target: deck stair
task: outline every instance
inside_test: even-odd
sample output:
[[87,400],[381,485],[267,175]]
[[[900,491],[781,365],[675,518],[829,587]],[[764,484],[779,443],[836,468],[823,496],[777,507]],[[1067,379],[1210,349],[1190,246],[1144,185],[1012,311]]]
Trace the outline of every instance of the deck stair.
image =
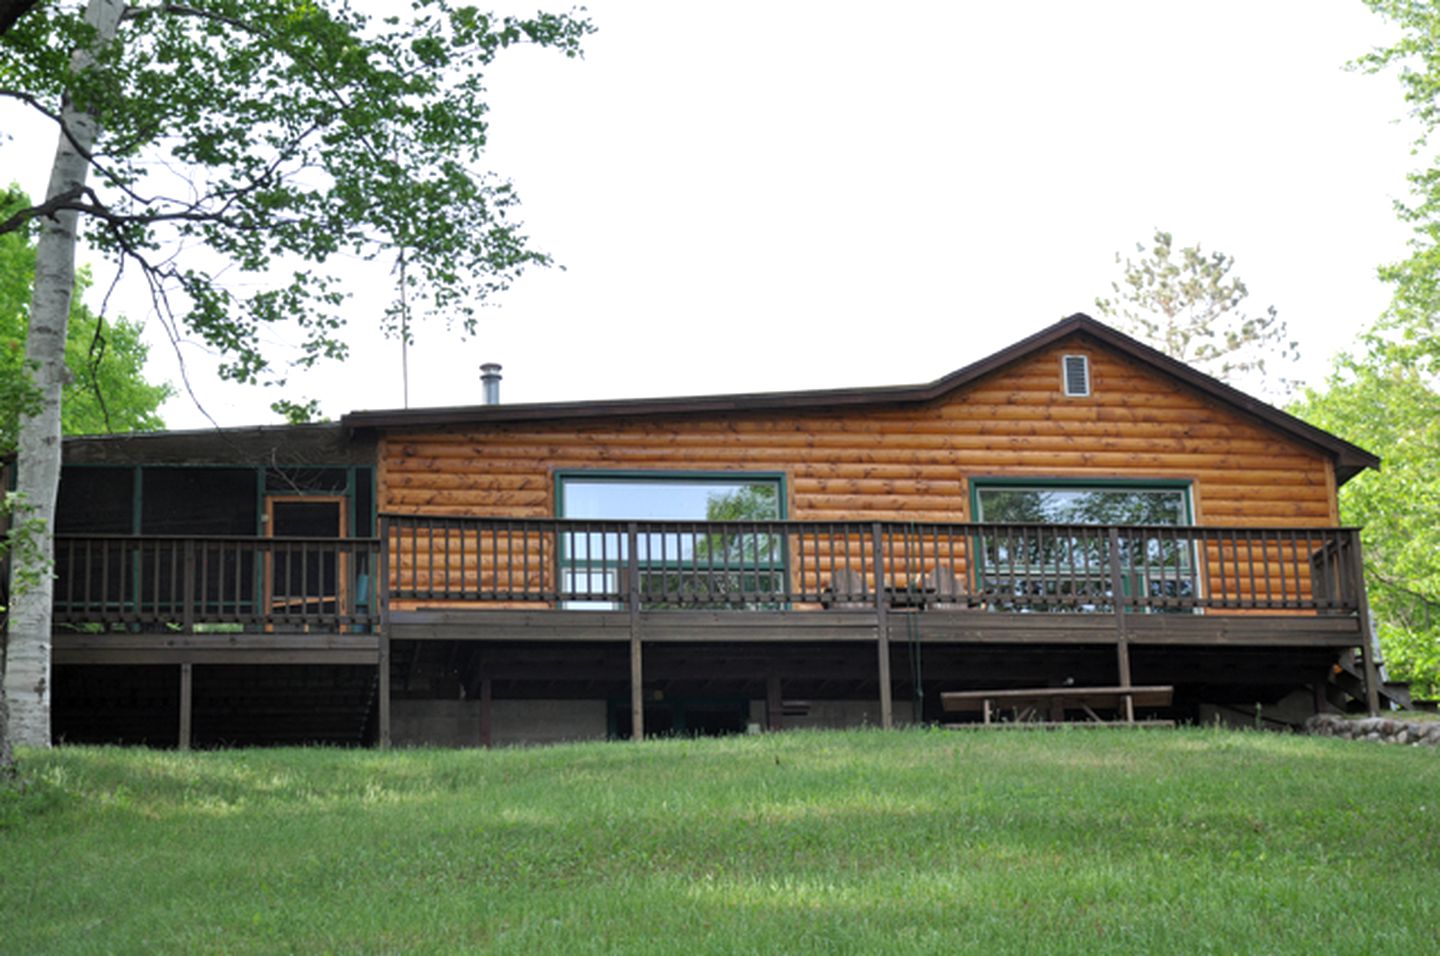
[[[1329,701],[1342,710],[1351,710],[1358,706],[1363,709],[1366,697],[1363,667],[1356,654],[1348,652],[1340,655],[1332,669],[1326,690]],[[1392,709],[1409,710],[1422,709],[1412,696],[1409,682],[1387,680],[1380,683],[1378,693],[1382,706]],[[1377,661],[1376,668],[1383,673],[1382,664]]]

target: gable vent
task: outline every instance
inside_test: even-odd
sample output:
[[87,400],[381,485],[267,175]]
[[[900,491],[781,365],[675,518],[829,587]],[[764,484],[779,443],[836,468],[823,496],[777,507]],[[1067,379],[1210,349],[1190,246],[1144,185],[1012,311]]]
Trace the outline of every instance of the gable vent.
[[1088,357],[1084,355],[1064,355],[1062,363],[1065,396],[1078,397],[1089,396],[1091,392],[1091,386],[1088,362]]

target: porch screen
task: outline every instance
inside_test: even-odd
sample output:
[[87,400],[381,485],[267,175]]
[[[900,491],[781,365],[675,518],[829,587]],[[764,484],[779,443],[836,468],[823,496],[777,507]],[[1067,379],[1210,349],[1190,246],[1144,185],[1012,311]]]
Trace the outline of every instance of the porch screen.
[[1120,526],[1114,542],[1118,547],[1121,586],[1126,596],[1145,596],[1150,606],[1183,605],[1196,594],[1194,543],[1181,532],[1166,532],[1163,527],[1190,524],[1189,488],[1181,486],[1091,486],[1063,484],[976,484],[975,495],[976,519],[989,526],[978,534],[976,572],[980,592],[996,596],[999,607],[1041,611],[1107,611],[1113,608],[1109,526]]
[[[784,550],[779,535],[767,525],[712,527],[701,522],[769,522],[782,517],[779,477],[601,476],[572,475],[560,477],[560,513],[563,518],[643,522],[635,543],[640,589],[646,607],[679,606],[703,600],[712,604],[717,597],[751,595],[778,590],[783,578]],[[573,598],[568,607],[606,607],[628,592],[629,539],[625,529],[614,526],[580,527],[561,536],[561,589]],[[695,522],[662,528],[648,522]]]

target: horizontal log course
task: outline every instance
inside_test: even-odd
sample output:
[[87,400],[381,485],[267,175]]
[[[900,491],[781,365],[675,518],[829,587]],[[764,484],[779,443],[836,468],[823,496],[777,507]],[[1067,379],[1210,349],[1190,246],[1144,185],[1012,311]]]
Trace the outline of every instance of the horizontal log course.
[[532,470],[522,474],[492,474],[482,471],[468,472],[464,470],[438,471],[432,468],[418,471],[392,471],[387,477],[387,484],[394,489],[462,490],[490,493],[524,491],[537,491],[543,494],[550,494],[550,483],[546,475]]
[[547,490],[485,491],[451,490],[437,490],[422,488],[391,487],[387,488],[388,501],[400,507],[408,505],[469,505],[484,503],[498,508],[509,507],[543,507],[551,500]]
[[[827,460],[796,460],[791,470],[795,480],[883,480],[953,483],[963,483],[973,476],[960,470],[951,462],[929,463],[886,463]],[[445,459],[396,457],[387,460],[382,477],[394,481],[414,473],[434,473],[441,470],[450,475],[506,475],[551,486],[547,467],[578,468],[594,463],[579,459],[542,463],[520,460],[500,461],[476,457]],[[1298,473],[1294,470],[1254,469],[1239,475],[1230,470],[1209,468],[1174,469],[1148,477],[1194,478],[1203,486],[1216,482],[1244,481],[1243,487],[1284,490],[1290,487],[1310,488],[1323,499],[1328,483],[1324,474],[1313,470]],[[1075,474],[1061,475],[1048,466],[1014,466],[1009,474],[1090,479],[1134,478],[1133,472],[1113,469],[1086,469]],[[716,470],[742,472],[748,469],[742,461],[735,460]]]
[[[1032,469],[1031,474],[1072,474],[1090,469],[1116,469],[1126,477],[1157,477],[1166,472],[1187,475],[1199,469],[1243,473],[1258,470],[1318,468],[1323,464],[1303,455],[1276,453],[1243,454],[1077,451],[1032,453],[1021,450],[959,450],[939,444],[931,448],[915,442],[892,441],[866,448],[827,448],[825,458],[857,464],[942,465],[962,473],[1000,475],[1017,466]],[[495,447],[454,457],[543,461],[553,468],[633,468],[646,467],[712,471],[740,470],[744,468],[767,470],[793,464],[800,456],[794,448],[750,447],[728,453],[723,449],[702,450],[652,446],[587,448],[557,444],[529,448]]]
[[762,443],[754,435],[726,432],[707,434],[644,431],[594,435],[576,432],[559,432],[535,437],[536,443],[514,442],[496,438],[464,444],[414,444],[417,456],[441,458],[488,456],[531,457],[542,451],[564,455],[567,449],[597,449],[608,453],[633,455],[647,451],[697,456],[733,454],[740,450],[794,451],[812,449],[859,452],[876,449],[937,450],[960,452],[1023,452],[1033,456],[1080,451],[1109,451],[1117,453],[1204,455],[1220,450],[1229,455],[1273,456],[1302,463],[1314,459],[1277,440],[1187,438],[1182,436],[1156,437],[1066,435],[1050,437],[963,434],[941,425],[930,428],[907,425],[904,429],[874,430],[789,431],[765,435]]

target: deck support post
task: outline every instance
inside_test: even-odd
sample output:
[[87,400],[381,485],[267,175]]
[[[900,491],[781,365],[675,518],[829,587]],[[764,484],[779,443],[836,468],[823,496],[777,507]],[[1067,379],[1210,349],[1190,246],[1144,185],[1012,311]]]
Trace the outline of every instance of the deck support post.
[[1375,636],[1368,597],[1363,575],[1363,551],[1358,531],[1351,531],[1353,546],[1349,572],[1352,586],[1359,595],[1358,610],[1362,642],[1361,651],[1366,691],[1366,705],[1370,716],[1378,716],[1380,711],[1379,698],[1379,676],[1374,657]]
[[[1119,529],[1112,526],[1108,532],[1112,601],[1115,619],[1117,661],[1120,687],[1127,689],[1132,686],[1132,678],[1125,618],[1125,601],[1121,571]],[[1127,694],[1123,697],[1125,722],[1134,723],[1134,705],[1133,696]]]
[[192,742],[193,666],[190,662],[180,664],[179,706],[177,746],[180,751],[190,751]]
[[629,625],[632,740],[641,742],[644,738],[644,714],[642,648],[640,629],[640,598],[638,548],[638,530],[636,522],[630,522],[627,529],[627,570]]
[[377,728],[378,746],[382,749],[388,749],[391,745],[391,712],[390,641],[387,635],[382,634],[379,638],[379,656],[377,666],[378,690],[378,709]]
[[480,684],[480,721],[479,732],[481,746],[489,750],[493,745],[492,680],[488,677],[482,677]]
[[766,688],[766,708],[767,730],[772,731],[779,731],[783,729],[783,706],[781,690],[781,682],[779,676],[772,674],[767,677]]
[[881,728],[888,729],[893,728],[893,710],[889,637],[888,632],[888,597],[885,584],[883,529],[881,523],[875,522],[872,531],[872,559],[874,564],[875,604],[877,639],[879,696]]

